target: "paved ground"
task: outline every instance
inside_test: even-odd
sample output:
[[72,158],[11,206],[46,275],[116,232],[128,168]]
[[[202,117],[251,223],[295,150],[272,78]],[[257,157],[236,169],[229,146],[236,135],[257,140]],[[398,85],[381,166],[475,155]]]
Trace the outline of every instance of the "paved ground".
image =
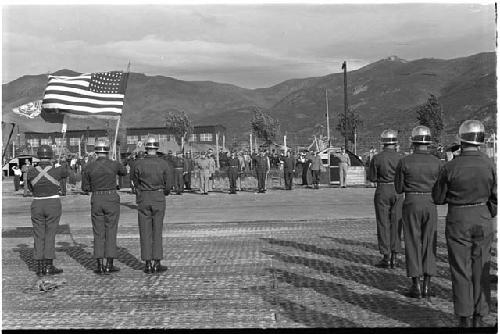
[[[52,292],[36,293],[31,289],[36,283],[29,212],[30,198],[23,198],[21,193],[13,194],[11,182],[3,182],[2,215],[3,329],[92,328],[205,328],[358,327],[452,327],[456,325],[451,298],[451,287],[444,234],[444,208],[440,208],[438,247],[438,276],[433,280],[435,296],[431,303],[409,298],[405,294],[409,283],[403,267],[393,270],[375,268],[373,264],[379,260],[372,201],[374,188],[325,188],[318,190],[297,188],[292,192],[273,190],[263,195],[248,191],[232,195],[216,192],[206,196],[191,194],[167,197],[167,215],[164,233],[165,261],[170,270],[161,275],[147,275],[142,272],[134,196],[121,192],[122,205],[118,244],[120,248],[117,264],[122,270],[117,274],[103,277],[93,274],[92,235],[89,212],[89,197],[71,194],[63,199],[63,215],[57,237],[56,264],[65,270],[61,277],[67,284]],[[495,325],[497,314],[496,285],[493,285],[493,311],[485,321],[491,326]]]

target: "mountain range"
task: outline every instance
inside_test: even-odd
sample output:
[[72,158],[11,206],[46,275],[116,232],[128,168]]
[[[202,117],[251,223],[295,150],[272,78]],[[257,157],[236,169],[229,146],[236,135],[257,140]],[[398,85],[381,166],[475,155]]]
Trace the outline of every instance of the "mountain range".
[[[259,109],[264,110],[281,122],[281,134],[286,133],[293,143],[309,144],[313,134],[325,133],[326,89],[328,93],[328,105],[332,134],[339,143],[343,141],[335,127],[340,113],[344,112],[344,81],[343,72],[317,77],[288,80],[268,88],[248,89],[229,84],[206,81],[185,81],[163,76],[148,76],[138,73],[130,73],[120,128],[133,127],[156,127],[165,124],[164,114],[169,111],[184,111],[190,118],[194,125],[221,124],[227,128],[227,140],[248,138],[253,111]],[[426,102],[431,93],[437,97],[443,109],[446,133],[455,134],[460,122],[466,119],[478,119],[484,121],[488,132],[496,132],[496,53],[481,53],[471,56],[447,60],[433,58],[407,61],[394,56],[372,63],[357,70],[347,72],[349,106],[358,114],[363,123],[358,132],[358,144],[362,147],[373,145],[383,129],[390,128],[407,131],[416,124],[416,106]],[[3,85],[2,112],[3,122],[18,124],[20,131],[36,131],[45,132],[60,131],[62,125],[43,122],[41,118],[27,119],[12,112],[12,108],[42,98],[47,81],[47,74],[24,76]],[[99,120],[70,119],[68,129],[115,127]],[[79,74],[70,70],[60,70],[53,75],[74,75]]]

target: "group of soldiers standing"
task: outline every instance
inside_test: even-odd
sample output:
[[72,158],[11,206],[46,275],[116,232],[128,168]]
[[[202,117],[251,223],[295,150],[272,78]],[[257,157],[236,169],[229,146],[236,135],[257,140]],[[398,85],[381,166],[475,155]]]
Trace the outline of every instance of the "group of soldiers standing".
[[[436,275],[437,223],[437,205],[448,204],[448,213],[446,219],[446,237],[453,290],[454,311],[460,318],[460,326],[480,326],[482,317],[489,313],[489,270],[490,252],[494,233],[493,222],[497,209],[496,170],[489,158],[478,150],[484,139],[484,125],[478,121],[466,121],[460,127],[461,155],[444,165],[427,151],[432,137],[429,128],[419,125],[412,132],[413,154],[403,158],[396,150],[397,131],[387,130],[381,134],[382,151],[371,159],[368,179],[378,185],[374,196],[378,245],[382,258],[377,266],[384,268],[398,267],[401,253],[401,229],[404,231],[407,276],[413,279],[409,291],[410,297],[431,299],[431,278]],[[200,169],[200,187],[203,194],[208,192],[210,178],[215,168],[213,158],[203,152],[198,159],[184,158],[179,154],[171,162],[158,156],[159,143],[155,137],[149,137],[145,145],[146,153],[130,163],[130,177],[135,190],[139,225],[141,258],[145,263],[144,272],[148,274],[164,272],[168,268],[160,263],[163,258],[162,234],[166,205],[165,197],[173,190],[180,194],[186,183],[186,176],[196,168]],[[109,148],[105,142],[98,141],[95,146],[97,159],[87,164],[82,172],[82,190],[91,193],[91,218],[94,235],[94,254],[97,274],[110,274],[120,270],[112,263],[117,254],[116,237],[120,211],[120,198],[116,190],[116,178],[127,174],[126,166],[108,158]],[[37,262],[37,276],[59,274],[62,270],[52,264],[55,257],[55,234],[61,215],[61,202],[59,198],[59,183],[61,178],[67,177],[67,170],[51,164],[53,153],[49,146],[43,145],[38,150],[39,165],[28,169],[27,178],[33,197],[31,212],[34,234],[34,258]],[[254,160],[259,192],[265,192],[265,178],[271,164],[263,149]],[[241,162],[234,151],[228,161],[228,171],[230,182],[230,193],[236,193],[236,180],[241,169]],[[283,161],[286,189],[291,189],[291,179],[296,167],[296,159],[288,152]],[[186,171],[186,162],[190,167]]]
[[[461,145],[461,152],[459,156],[445,164],[429,153],[428,148],[432,141],[430,129],[424,126],[416,126],[412,132],[413,154],[403,157],[396,152],[397,131],[387,130],[381,134],[382,152],[374,156],[370,163],[369,180],[377,184],[374,199],[377,224],[377,235],[379,250],[383,257],[376,266],[384,268],[395,268],[398,264],[401,247],[401,227],[404,232],[406,266],[407,276],[413,280],[408,293],[410,297],[431,299],[431,278],[436,275],[437,223],[437,205],[448,204],[445,233],[451,274],[454,308],[461,327],[481,327],[483,317],[488,314],[490,301],[490,282],[489,271],[492,243],[494,235],[494,218],[497,214],[496,168],[490,159],[478,149],[484,142],[484,126],[480,121],[468,120],[459,127],[459,137]],[[402,226],[400,225],[402,209]]]

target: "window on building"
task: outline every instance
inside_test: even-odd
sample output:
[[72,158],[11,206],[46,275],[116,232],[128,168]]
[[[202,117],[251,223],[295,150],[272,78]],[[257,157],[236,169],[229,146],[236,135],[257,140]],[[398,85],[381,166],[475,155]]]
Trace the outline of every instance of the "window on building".
[[212,134],[210,133],[202,133],[198,136],[200,136],[200,141],[203,142],[209,142],[213,140],[212,138],[213,138]]
[[69,138],[69,145],[72,146],[77,146],[79,144],[79,140],[81,139],[77,138]]
[[52,145],[52,139],[48,138],[41,138],[41,145]]
[[169,135],[165,134],[160,134],[159,137],[159,141],[168,141],[169,139]]
[[102,141],[107,142],[108,140],[108,138],[106,137],[98,137],[98,141]]
[[197,140],[196,135],[197,134],[191,134],[189,137],[188,141],[191,142],[195,142]]
[[63,144],[63,138],[55,138],[55,144],[58,146],[62,146]]
[[28,139],[27,141],[32,148],[36,148],[39,147],[39,140],[36,138],[31,138],[33,139]]
[[146,142],[148,137],[148,135],[142,135],[141,134],[140,139],[142,142]]
[[132,145],[137,144],[138,140],[139,142],[138,136],[129,135],[128,137],[127,135],[127,144],[128,144]]
[[87,138],[87,145],[93,145],[91,146],[95,145],[95,137],[90,137],[92,138]]

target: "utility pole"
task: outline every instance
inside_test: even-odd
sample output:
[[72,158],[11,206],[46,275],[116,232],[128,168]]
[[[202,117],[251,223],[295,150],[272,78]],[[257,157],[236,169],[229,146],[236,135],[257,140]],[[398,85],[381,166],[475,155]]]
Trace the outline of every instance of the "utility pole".
[[347,114],[348,110],[347,89],[347,65],[345,60],[342,65],[342,69],[344,70],[344,135],[345,139],[344,146],[347,151],[348,141],[348,136],[347,138],[348,131],[347,127],[348,125]]
[[330,131],[329,116],[328,99],[327,89],[325,89],[326,107],[326,112],[327,130],[327,137],[328,147],[330,147]]

